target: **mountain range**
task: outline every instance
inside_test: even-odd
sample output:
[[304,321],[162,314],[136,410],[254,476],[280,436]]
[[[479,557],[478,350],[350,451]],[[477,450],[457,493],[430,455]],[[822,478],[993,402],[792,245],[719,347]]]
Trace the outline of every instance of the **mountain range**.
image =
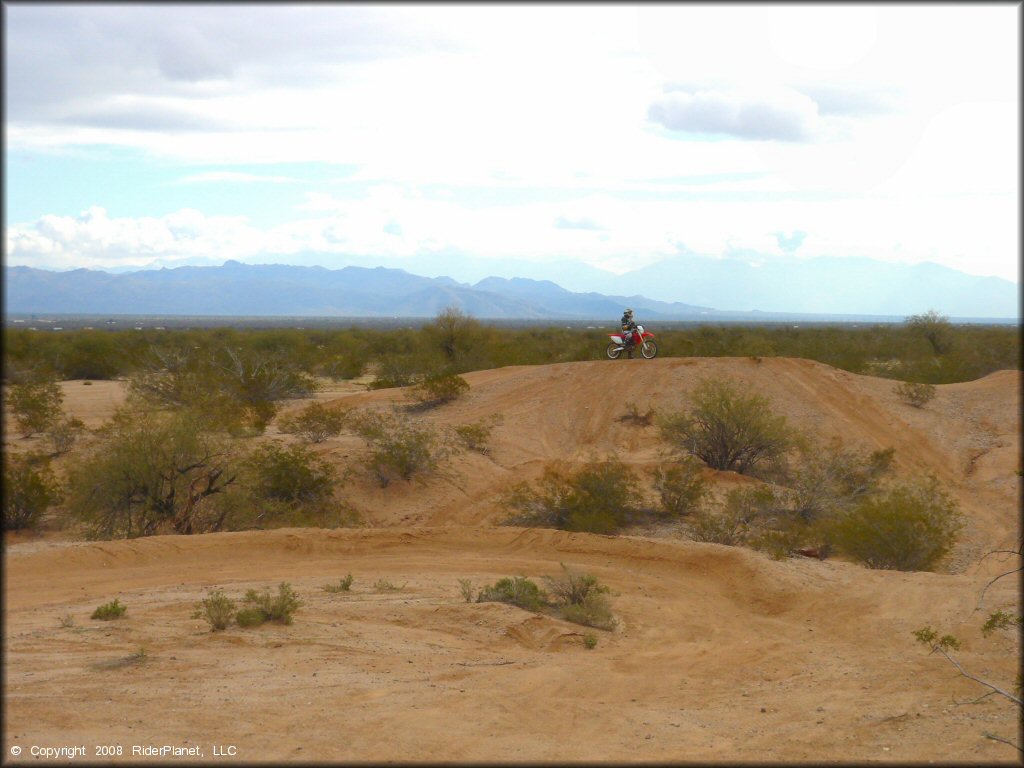
[[[616,319],[627,305],[643,320],[714,320],[783,319],[794,315],[903,316],[934,309],[952,317],[1006,318],[1019,317],[1017,284],[996,278],[972,276],[932,264],[906,266],[861,259],[817,259],[794,263],[768,263],[759,268],[735,259],[710,259],[692,256],[640,269],[617,278],[616,283],[643,293],[572,292],[549,280],[489,276],[471,285],[446,277],[422,277],[401,269],[351,266],[338,269],[277,264],[246,264],[230,260],[219,266],[188,266],[117,273],[85,269],[58,272],[22,266],[5,267],[6,313],[121,314],[173,315],[431,317],[450,305],[476,317],[496,319]],[[684,294],[693,304],[669,299]]]

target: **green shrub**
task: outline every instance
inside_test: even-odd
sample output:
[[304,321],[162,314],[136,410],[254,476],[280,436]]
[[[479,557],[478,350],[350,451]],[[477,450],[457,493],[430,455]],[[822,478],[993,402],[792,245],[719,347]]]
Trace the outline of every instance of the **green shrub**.
[[614,622],[607,596],[610,588],[600,584],[597,578],[590,574],[581,574],[573,571],[562,563],[563,574],[560,578],[546,577],[547,587],[553,603],[560,615],[566,620],[583,625],[607,630],[613,628]]
[[414,476],[427,474],[435,470],[447,454],[436,431],[427,425],[418,425],[406,417],[369,411],[352,418],[353,429],[370,445],[371,455],[368,464],[382,487],[386,487],[395,479],[411,480]]
[[546,603],[545,595],[535,583],[524,577],[520,576],[511,578],[503,578],[494,584],[480,589],[476,599],[477,603],[486,602],[501,602],[511,604],[530,611],[539,611]]
[[312,443],[320,443],[328,438],[338,436],[344,427],[348,411],[335,408],[329,408],[318,402],[314,402],[300,411],[281,417],[278,422],[278,428],[282,433],[297,434]]
[[679,462],[665,469],[656,468],[654,475],[654,486],[659,496],[661,504],[659,512],[662,517],[673,519],[685,516],[697,510],[709,493],[706,482],[701,473],[701,464],[694,457],[684,456]]
[[285,446],[275,443],[265,443],[254,450],[244,462],[253,477],[253,490],[256,496],[262,499],[273,500],[294,504],[318,503],[331,499],[335,483],[334,467],[310,450],[300,445]]
[[760,395],[744,395],[739,384],[724,380],[705,380],[699,384],[691,398],[692,406],[688,413],[668,414],[660,420],[661,435],[678,455],[694,454],[714,469],[734,471],[743,474],[755,474],[785,453],[795,441],[784,417],[772,414],[768,400]]
[[45,433],[50,441],[55,455],[61,455],[69,452],[85,429],[85,425],[80,419],[73,417],[66,417],[55,421],[46,428]]
[[62,489],[50,467],[48,457],[34,453],[17,456],[5,451],[3,458],[3,530],[33,530],[37,528],[45,511],[62,499]]
[[119,603],[119,598],[115,598],[112,602],[97,607],[91,615],[91,619],[107,621],[117,619],[123,616],[126,611],[126,606]]
[[324,590],[330,593],[349,592],[353,581],[353,577],[351,573],[349,573],[336,584],[329,584],[324,586]]
[[465,602],[469,603],[474,601],[475,593],[471,580],[462,578],[458,580],[460,587],[460,592]]
[[455,373],[442,373],[440,374],[424,375],[417,378],[416,383],[408,392],[408,397],[421,407],[426,408],[439,406],[453,401],[462,397],[469,389],[469,384],[465,379]]
[[87,535],[93,538],[137,537],[165,533],[191,534],[221,530],[227,525],[225,511],[217,506],[215,497],[225,492],[238,477],[233,444],[219,436],[206,432],[202,420],[194,413],[158,413],[121,410],[101,432],[101,439],[69,465],[67,508],[71,517],[87,525]]
[[854,508],[836,518],[830,527],[830,539],[841,552],[872,568],[912,571],[932,570],[954,545],[963,521],[955,503],[939,486],[933,478],[926,482],[893,486],[864,499]]
[[598,643],[598,636],[592,633],[587,633],[583,639],[584,646],[589,650],[595,648]]
[[15,383],[9,387],[8,404],[14,416],[14,420],[23,437],[28,437],[45,431],[58,421],[62,415],[63,391],[55,380],[45,379]]
[[305,603],[294,593],[290,584],[282,582],[278,587],[278,592],[276,596],[271,595],[269,588],[265,588],[261,593],[253,589],[248,590],[244,599],[247,606],[236,615],[236,620],[242,626],[251,626],[268,621],[289,625],[293,620],[293,613]]
[[893,388],[894,393],[905,402],[916,408],[921,408],[936,397],[937,390],[934,385],[925,383],[918,383],[904,382]]
[[827,518],[850,508],[862,498],[877,491],[880,482],[893,471],[894,448],[870,452],[844,449],[841,442],[836,440],[826,445],[802,445],[795,466],[784,468],[782,482],[792,491],[789,502],[794,512],[806,523]]
[[496,419],[485,420],[457,426],[453,429],[459,442],[467,449],[486,455],[490,452],[489,442]]
[[619,460],[607,459],[603,461],[590,461],[575,472],[566,472],[548,467],[539,482],[516,484],[503,495],[501,502],[504,506],[519,512],[506,520],[505,524],[549,527],[609,535],[630,522],[637,513],[636,500],[639,496],[639,486],[635,474]]
[[908,316],[905,321],[908,329],[914,334],[921,336],[927,340],[936,355],[944,355],[952,350],[955,333],[948,319],[934,310],[930,310],[924,314]]
[[687,520],[690,537],[695,541],[735,546],[741,544],[745,540],[746,528],[746,522],[739,511],[734,507],[725,506],[717,509],[709,508],[703,508],[699,509],[689,516]]
[[226,629],[229,625],[236,612],[236,605],[234,601],[226,596],[222,590],[215,590],[210,592],[208,596],[196,605],[192,618],[203,618],[211,625],[211,631],[218,631]]

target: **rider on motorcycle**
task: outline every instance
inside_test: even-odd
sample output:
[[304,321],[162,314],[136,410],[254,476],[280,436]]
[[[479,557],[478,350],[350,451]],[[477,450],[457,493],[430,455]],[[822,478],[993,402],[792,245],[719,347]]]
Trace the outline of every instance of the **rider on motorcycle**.
[[627,308],[624,313],[621,320],[621,328],[623,332],[623,339],[629,358],[633,358],[633,349],[636,343],[634,333],[638,328],[633,316],[633,309]]

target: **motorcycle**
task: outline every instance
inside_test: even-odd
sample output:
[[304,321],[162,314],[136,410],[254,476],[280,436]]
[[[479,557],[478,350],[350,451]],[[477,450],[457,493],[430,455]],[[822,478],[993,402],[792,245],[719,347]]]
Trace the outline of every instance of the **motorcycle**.
[[[654,334],[646,331],[642,325],[637,325],[633,335],[633,349],[639,349],[644,359],[653,359],[657,354],[658,348],[654,338]],[[614,334],[608,334],[611,340],[606,349],[607,356],[611,359],[618,359],[624,350],[630,350],[626,343],[625,332]]]

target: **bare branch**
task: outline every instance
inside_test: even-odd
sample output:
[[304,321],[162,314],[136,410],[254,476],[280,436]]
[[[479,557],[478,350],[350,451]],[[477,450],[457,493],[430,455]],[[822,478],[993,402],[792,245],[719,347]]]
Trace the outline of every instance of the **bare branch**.
[[941,653],[950,663],[954,665],[961,675],[980,684],[1005,697],[1019,706],[1024,706],[1024,702],[1019,698],[1004,690],[986,681],[976,677],[966,672],[963,668],[945,649],[938,645],[933,646],[933,652]]
[[1024,752],[1021,746],[1009,740],[1004,738],[988,732],[984,732],[983,734],[986,738],[1006,744],[1015,748],[1019,751]]

